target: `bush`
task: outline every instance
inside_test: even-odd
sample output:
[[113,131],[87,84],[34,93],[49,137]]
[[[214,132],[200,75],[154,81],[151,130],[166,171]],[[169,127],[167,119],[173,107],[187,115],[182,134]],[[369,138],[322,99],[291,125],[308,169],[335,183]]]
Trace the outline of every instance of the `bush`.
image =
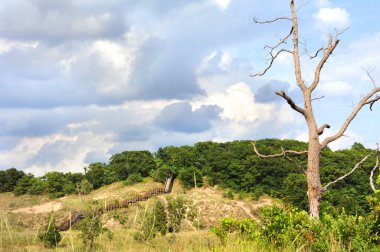
[[80,236],[81,237],[86,250],[93,250],[95,245],[95,241],[101,233],[106,233],[110,240],[111,239],[112,239],[113,234],[109,229],[104,227],[101,219],[102,211],[100,210],[92,210],[88,212],[87,212],[84,219],[80,222],[79,230],[81,231]]
[[301,247],[306,251],[329,251],[333,250],[340,251],[371,251],[376,250],[376,243],[373,238],[370,219],[346,214],[345,212],[334,218],[329,215],[325,215],[319,220],[310,219],[307,212],[294,209],[287,211],[276,206],[266,206],[261,209],[260,224],[257,224],[254,220],[224,219],[220,221],[219,225],[212,228],[212,232],[218,236],[224,245],[229,233],[237,232],[243,239],[255,240],[266,246],[268,250],[279,249],[281,250],[286,248],[294,251]]
[[173,198],[169,200],[168,205],[168,218],[169,232],[175,233],[180,231],[180,229],[182,222],[185,218],[186,210],[186,202],[184,198],[182,197],[176,197],[178,198]]
[[45,247],[49,247],[52,248],[58,246],[58,245],[61,240],[61,236],[56,225],[56,222],[53,214],[50,214],[49,217],[47,225],[45,227],[43,232],[39,234],[39,239],[44,243]]
[[79,187],[79,193],[83,195],[87,195],[88,194],[93,190],[93,186],[87,179],[83,179],[80,184]]
[[138,173],[132,173],[124,182],[123,184],[127,186],[142,182],[143,181],[143,177]]
[[156,235],[157,231],[161,233],[161,235],[165,235],[167,231],[167,218],[164,206],[160,201],[157,201],[154,205],[153,210],[149,213],[145,213],[141,227],[141,231],[134,234],[134,238],[137,240],[144,241],[153,239]]

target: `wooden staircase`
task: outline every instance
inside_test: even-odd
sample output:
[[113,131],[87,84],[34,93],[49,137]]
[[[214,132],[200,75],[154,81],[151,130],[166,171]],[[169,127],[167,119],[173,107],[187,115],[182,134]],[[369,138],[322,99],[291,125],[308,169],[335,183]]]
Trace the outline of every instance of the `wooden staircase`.
[[[102,208],[96,209],[91,211],[105,212],[110,211],[117,209],[123,208],[141,201],[144,201],[148,199],[153,196],[166,193],[166,194],[171,193],[173,185],[174,180],[174,176],[172,175],[166,178],[165,187],[163,188],[157,188],[144,193],[144,194],[119,202],[121,203],[116,203],[108,205]],[[59,231],[65,231],[69,230],[72,226],[81,220],[85,218],[86,214],[90,214],[90,211],[79,211],[70,216],[69,219],[65,220],[58,228]]]

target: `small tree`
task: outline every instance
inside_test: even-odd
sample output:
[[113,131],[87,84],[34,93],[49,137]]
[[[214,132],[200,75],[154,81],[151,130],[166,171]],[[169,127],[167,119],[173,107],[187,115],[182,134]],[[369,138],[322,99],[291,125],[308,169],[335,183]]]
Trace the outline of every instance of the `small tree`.
[[183,220],[185,219],[186,215],[186,202],[184,198],[182,197],[178,197],[176,198],[170,199],[168,203],[168,217],[169,231],[173,233],[181,231],[180,230],[180,228]]
[[94,210],[87,212],[84,219],[80,222],[80,228],[79,226],[80,232],[81,230],[80,236],[82,239],[86,250],[90,250],[91,251],[93,250],[95,245],[95,241],[99,236],[100,234],[105,233],[107,234],[110,239],[112,239],[112,233],[108,228],[104,227],[101,218],[102,214],[102,210],[96,209],[98,210]]
[[[331,183],[324,187],[321,186],[320,171],[320,152],[332,142],[343,136],[346,130],[358,113],[365,105],[369,105],[371,110],[374,103],[378,101],[380,97],[376,95],[380,90],[376,85],[368,70],[367,73],[371,80],[374,88],[359,101],[340,128],[336,133],[322,140],[319,139],[325,129],[331,126],[327,124],[318,125],[313,110],[313,102],[316,98],[312,96],[319,83],[322,70],[325,64],[332,54],[340,42],[339,37],[343,32],[337,32],[335,36],[329,34],[327,46],[319,49],[311,56],[307,50],[304,52],[309,55],[311,59],[319,57],[320,59],[314,71],[314,78],[310,84],[306,84],[303,78],[301,67],[301,56],[299,46],[299,36],[297,12],[295,7],[294,0],[290,0],[291,17],[279,17],[272,20],[264,21],[259,21],[255,19],[255,23],[260,24],[265,24],[280,21],[290,21],[292,25],[288,34],[280,39],[278,43],[272,46],[266,46],[265,48],[269,49],[270,61],[265,70],[259,73],[251,75],[252,77],[265,75],[279,55],[285,53],[289,54],[293,57],[295,76],[297,84],[303,95],[303,106],[297,105],[292,98],[283,91],[276,92],[276,94],[284,99],[292,109],[299,113],[305,120],[308,127],[308,150],[300,152],[298,151],[285,150],[281,153],[273,155],[263,155],[259,153],[254,144],[254,149],[257,154],[262,157],[274,157],[283,156],[290,153],[297,154],[308,154],[306,175],[307,179],[307,187],[309,211],[310,218],[319,218],[319,212],[321,195]],[[287,48],[286,44],[291,37],[293,41],[291,48]]]
[[149,240],[153,239],[156,235],[157,232],[159,232],[163,235],[165,235],[167,231],[167,218],[165,208],[163,204],[159,201],[156,201],[151,212],[147,213],[144,214],[144,218],[141,227],[141,231],[136,234],[135,239],[140,240]]
[[90,193],[93,189],[93,185],[86,179],[82,180],[79,186],[79,193],[83,195],[86,195]]
[[45,227],[43,232],[39,234],[39,239],[43,242],[46,247],[48,247],[52,248],[58,246],[58,245],[61,240],[61,236],[56,225],[55,217],[54,216],[52,212],[51,214],[49,214],[48,222]]

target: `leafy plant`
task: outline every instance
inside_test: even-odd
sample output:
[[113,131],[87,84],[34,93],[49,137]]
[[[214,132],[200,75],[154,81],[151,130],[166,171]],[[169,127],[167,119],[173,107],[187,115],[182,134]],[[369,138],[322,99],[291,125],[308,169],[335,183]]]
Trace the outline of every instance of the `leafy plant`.
[[113,234],[108,228],[104,227],[101,219],[102,211],[98,209],[96,210],[88,211],[86,214],[84,219],[80,222],[80,226],[79,229],[81,233],[80,234],[80,239],[81,237],[84,244],[86,250],[93,250],[95,246],[95,242],[99,235],[103,233],[106,233],[109,239],[112,239],[113,235]]
[[179,232],[182,222],[185,218],[186,210],[186,202],[184,198],[182,197],[177,197],[175,198],[171,198],[168,202],[168,218],[169,232],[176,233],[174,232]]
[[124,182],[123,184],[127,186],[142,182],[143,181],[143,177],[139,174],[141,173],[132,173],[132,174],[128,176],[128,177]]
[[80,182],[79,187],[79,193],[83,195],[87,195],[88,194],[93,190],[93,185],[86,179],[84,179]]
[[52,248],[58,246],[58,245],[61,240],[61,236],[56,225],[56,223],[54,215],[52,214],[53,213],[49,214],[48,222],[45,227],[42,233],[39,234],[39,239],[43,242],[46,247],[48,247]]

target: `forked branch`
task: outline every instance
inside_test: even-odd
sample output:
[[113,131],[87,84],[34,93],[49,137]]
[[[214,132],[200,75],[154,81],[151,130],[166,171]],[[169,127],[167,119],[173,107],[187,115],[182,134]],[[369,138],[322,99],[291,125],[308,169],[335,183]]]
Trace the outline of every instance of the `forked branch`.
[[[324,65],[335,49],[339,43],[340,41],[337,37],[338,35],[333,39],[331,34],[329,34],[329,39],[327,48],[323,48],[319,50],[322,51],[322,57],[315,71],[313,83],[311,84],[310,88],[309,88],[311,92],[314,90],[319,83],[320,77],[321,72]],[[315,57],[316,57],[319,51],[318,51]]]
[[369,93],[364,97],[361,100],[351,113],[343,124],[338,132],[334,135],[326,138],[321,144],[321,149],[325,148],[328,144],[336,140],[342,136],[343,136],[347,128],[352,121],[356,116],[363,106],[370,104],[370,108],[372,108],[373,104],[380,99],[379,95],[374,98],[372,98],[376,93],[380,92],[380,88],[375,88]]
[[282,49],[273,54],[273,52],[270,52],[270,56],[271,58],[269,59],[270,61],[268,65],[265,70],[259,73],[253,74],[249,76],[251,77],[262,76],[266,74],[266,73],[272,66],[275,60],[281,53],[285,52],[292,53],[292,52],[286,49]]
[[287,154],[291,154],[300,155],[307,154],[308,151],[305,150],[305,151],[286,150],[282,150],[282,152],[277,154],[264,155],[264,154],[259,153],[254,142],[252,142],[253,147],[254,151],[259,157],[266,158],[284,157]]
[[328,187],[336,183],[341,180],[342,180],[351,174],[358,168],[359,168],[362,163],[366,160],[367,160],[369,156],[370,156],[375,152],[371,152],[371,153],[364,157],[360,162],[356,164],[352,170],[342,176],[331,182],[330,182],[325,186],[321,189],[321,193],[322,193],[328,189]]

